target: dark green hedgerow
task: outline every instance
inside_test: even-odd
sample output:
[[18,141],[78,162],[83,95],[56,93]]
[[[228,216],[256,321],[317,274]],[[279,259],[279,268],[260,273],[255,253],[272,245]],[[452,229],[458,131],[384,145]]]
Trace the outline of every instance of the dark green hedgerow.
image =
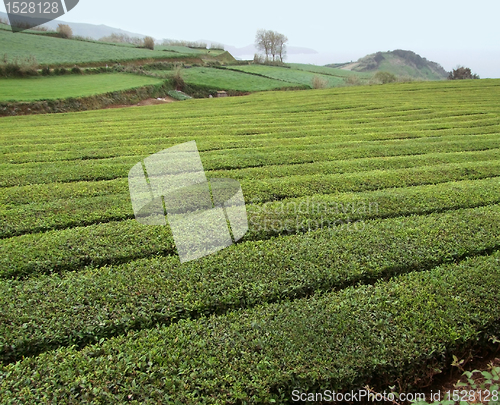
[[[458,152],[447,152],[450,148],[449,144],[442,147],[442,151],[434,153],[425,153],[421,150],[417,155],[387,156],[363,158],[354,158],[347,160],[332,160],[332,156],[328,156],[323,153],[311,162],[296,162],[292,164],[265,164],[261,166],[230,170],[218,170],[213,163],[205,166],[213,168],[207,171],[207,177],[228,177],[236,179],[257,179],[273,177],[284,177],[292,175],[347,173],[374,170],[385,170],[427,166],[438,164],[494,160],[500,158],[499,142],[497,138],[493,142],[479,141],[473,145],[463,145],[463,149]],[[21,187],[26,183],[31,187],[36,184],[43,184],[84,181],[113,180],[120,178],[126,178],[131,167],[139,161],[141,157],[133,156],[126,156],[116,158],[76,160],[69,162],[40,162],[17,164],[0,164],[0,187]],[[9,194],[11,190],[5,189],[3,193],[4,198],[0,197],[0,203],[12,204]],[[119,192],[126,192],[128,188],[124,185]],[[207,163],[208,157],[203,154],[202,161]],[[54,199],[59,198],[58,193],[53,193]],[[36,199],[36,195],[29,201],[31,202]],[[158,145],[158,150],[163,146]],[[60,190],[64,187],[59,185]]]
[[[311,141],[305,144],[296,143],[282,145],[271,144],[264,147],[227,147],[221,150],[221,144],[218,148],[209,143],[212,148],[202,152],[201,157],[205,170],[235,169],[268,165],[293,164],[320,161],[326,161],[376,157],[406,156],[433,153],[472,151],[499,148],[500,142],[497,134],[488,133],[479,135],[453,135],[434,137],[409,138],[403,135],[403,139],[386,139],[361,142],[354,136],[349,140],[336,141],[335,138],[322,142]],[[11,152],[9,148],[5,148],[0,162],[16,164],[42,162],[64,162],[78,160],[104,159],[127,156],[136,156],[140,159],[181,142],[192,141],[194,136],[186,122],[187,130],[183,137],[170,141],[165,128],[160,127],[153,131],[154,143],[147,139],[137,143],[131,141],[122,145],[116,144],[102,147],[99,142],[87,143],[79,147],[64,145],[63,150],[53,148],[38,150],[39,144],[29,151],[19,152]],[[166,133],[163,140],[158,138],[158,132]],[[149,119],[154,120],[157,115],[152,115]],[[47,141],[41,140],[42,145]]]
[[485,344],[489,336],[500,333],[500,256],[498,252],[491,256],[474,258],[463,262],[396,277],[388,282],[378,282],[374,285],[350,287],[342,291],[316,295],[311,298],[283,302],[196,320],[181,321],[175,325],[137,332],[89,346],[80,351],[73,348],[64,348],[0,368],[1,403],[120,404],[195,403],[199,404],[290,403],[293,399],[293,389],[302,392],[343,391],[358,390],[366,384],[384,389],[398,381],[403,390],[411,390],[413,381],[424,380],[448,366],[452,355]]
[[[500,175],[500,160],[480,162],[444,164],[412,168],[389,170],[377,170],[345,174],[313,175],[299,175],[282,178],[254,180],[246,179],[241,181],[243,193],[249,202],[263,202],[319,194],[330,194],[342,192],[359,192],[397,187],[405,187],[471,179],[483,179]],[[18,206],[0,207],[0,238],[4,238],[29,233],[123,219],[132,218],[133,214],[129,194],[123,194],[85,198],[56,200],[45,203],[35,203]]]
[[[463,208],[472,208],[491,204],[500,203],[500,177],[490,179],[444,183],[436,185],[389,189],[371,192],[328,195],[317,195],[260,204],[250,204],[246,206],[249,225],[249,230],[242,241],[267,239],[274,235],[307,232],[310,228],[315,229],[323,222],[329,221],[334,226],[370,219],[423,214]],[[168,226],[144,226],[132,219],[121,222],[112,222],[43,233],[25,235],[0,241],[0,278],[23,277],[48,273],[78,270],[86,266],[97,267],[155,255],[175,254],[174,242]],[[113,199],[119,208],[128,197]],[[85,192],[102,191],[88,187]],[[70,220],[81,217],[73,212]],[[28,197],[19,195],[19,199]]]
[[139,260],[118,266],[104,267],[79,273],[68,273],[64,276],[54,275],[20,281],[4,280],[0,281],[0,305],[2,312],[0,327],[0,359],[6,362],[59,347],[73,344],[82,345],[137,329],[153,328],[156,323],[168,324],[176,320],[271,302],[303,297],[316,291],[326,291],[362,282],[368,283],[383,278],[416,270],[427,270],[437,265],[500,249],[500,205],[474,209],[467,209],[446,213],[368,221],[357,228],[352,226],[321,229],[304,234],[238,244],[197,261],[180,264],[177,257],[169,257]]

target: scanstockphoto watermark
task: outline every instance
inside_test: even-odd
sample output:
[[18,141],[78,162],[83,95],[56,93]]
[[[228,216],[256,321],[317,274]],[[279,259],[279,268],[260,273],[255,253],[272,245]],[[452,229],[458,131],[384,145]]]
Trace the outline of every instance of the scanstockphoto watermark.
[[250,200],[252,204],[247,206],[250,227],[255,231],[259,231],[279,233],[300,233],[323,229],[328,229],[335,232],[346,231],[363,231],[365,227],[365,218],[377,216],[379,209],[378,203],[364,200],[342,201],[324,201],[308,197],[302,200],[264,202],[262,205],[258,199]]
[[56,0],[46,1],[42,0],[30,1],[22,1],[4,0],[4,3],[12,30],[14,32],[18,32],[34,28],[35,27],[40,26],[61,16],[73,9],[78,4],[79,0]]
[[337,392],[330,390],[325,390],[321,392],[305,392],[298,390],[292,390],[292,402],[336,402],[340,403],[349,402],[371,402],[378,403],[385,402],[394,403],[395,401],[410,402],[417,402],[426,401],[426,395],[423,393],[399,393],[396,397],[396,394],[392,392],[375,393],[364,389],[358,391],[342,392]]

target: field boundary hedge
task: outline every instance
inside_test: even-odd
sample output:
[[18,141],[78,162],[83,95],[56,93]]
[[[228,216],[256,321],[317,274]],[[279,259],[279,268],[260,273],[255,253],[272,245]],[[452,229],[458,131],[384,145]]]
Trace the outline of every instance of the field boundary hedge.
[[40,100],[28,102],[0,102],[0,117],[8,116],[55,113],[61,113],[83,111],[100,109],[117,104],[132,105],[148,98],[165,97],[171,89],[170,84],[166,81],[160,84],[144,86],[140,87],[84,97],[49,100]]
[[[203,315],[220,314],[265,303],[280,302],[299,299],[318,293],[343,289],[353,285],[374,283],[381,280],[411,272],[422,272],[447,263],[457,263],[471,257],[490,254],[500,250],[500,238],[497,232],[500,215],[500,205],[460,210],[448,213],[368,221],[361,231],[340,231],[336,229],[321,229],[304,234],[239,244],[196,262],[180,264],[177,257],[170,256],[136,260],[123,265],[104,267],[74,274],[70,277],[55,275],[24,280],[1,280],[0,285],[0,304],[4,309],[1,315],[7,322],[0,323],[0,362],[7,363],[63,346],[75,345],[82,347],[100,340],[138,330],[176,323],[181,319],[198,318]],[[93,240],[106,244],[97,232]]]
[[7,404],[17,400],[26,403],[35,403],[43,399],[45,403],[165,403],[233,404],[240,403],[289,403],[294,389],[303,392],[322,392],[326,389],[342,392],[359,389],[368,384],[382,390],[397,381],[404,392],[425,384],[435,375],[449,368],[452,355],[462,356],[480,349],[494,349],[490,341],[500,330],[498,298],[495,288],[500,281],[499,252],[491,256],[469,259],[461,263],[444,265],[425,272],[418,272],[395,277],[387,282],[379,281],[373,285],[350,287],[342,291],[316,295],[310,298],[264,305],[219,316],[204,317],[150,330],[146,330],[94,344],[79,351],[76,347],[62,348],[0,368],[0,389]]

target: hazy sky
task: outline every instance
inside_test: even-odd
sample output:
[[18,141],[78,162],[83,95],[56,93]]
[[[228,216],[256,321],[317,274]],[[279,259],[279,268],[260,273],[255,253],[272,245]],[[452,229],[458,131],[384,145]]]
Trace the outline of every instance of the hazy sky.
[[[203,39],[241,47],[254,43],[256,29],[262,28],[275,30],[284,34],[289,38],[289,45],[316,49],[320,54],[290,56],[289,60],[322,64],[355,60],[369,53],[398,49],[412,50],[424,57],[442,64],[447,71],[459,65],[466,65],[482,77],[500,77],[500,0],[421,0],[417,2],[407,2],[388,0],[327,1],[290,2],[267,0],[255,0],[240,3],[227,0],[207,0],[173,1],[145,0],[140,1],[116,0],[80,0],[79,5],[60,19],[71,22],[83,22],[106,25],[159,38],[194,40]],[[1,3],[0,10],[5,12],[5,7]]]

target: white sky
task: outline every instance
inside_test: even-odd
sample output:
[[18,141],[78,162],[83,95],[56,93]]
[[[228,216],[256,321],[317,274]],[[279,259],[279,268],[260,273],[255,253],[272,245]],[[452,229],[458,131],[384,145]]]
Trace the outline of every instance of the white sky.
[[[224,0],[203,1],[199,0],[175,1],[143,0],[139,2],[126,0],[80,0],[79,4],[60,19],[70,22],[81,22],[106,25],[162,39],[207,40],[242,47],[253,43],[257,29],[262,28],[275,30],[284,34],[289,38],[289,45],[316,49],[320,54],[292,56],[287,60],[322,64],[355,60],[369,53],[398,49],[411,50],[430,60],[436,61],[448,70],[460,64],[467,66],[482,77],[500,77],[500,0],[421,0],[417,2],[386,0],[324,1],[312,0],[299,2],[264,0],[253,0],[249,2],[239,2]],[[0,10],[5,11],[5,5],[0,3]]]

